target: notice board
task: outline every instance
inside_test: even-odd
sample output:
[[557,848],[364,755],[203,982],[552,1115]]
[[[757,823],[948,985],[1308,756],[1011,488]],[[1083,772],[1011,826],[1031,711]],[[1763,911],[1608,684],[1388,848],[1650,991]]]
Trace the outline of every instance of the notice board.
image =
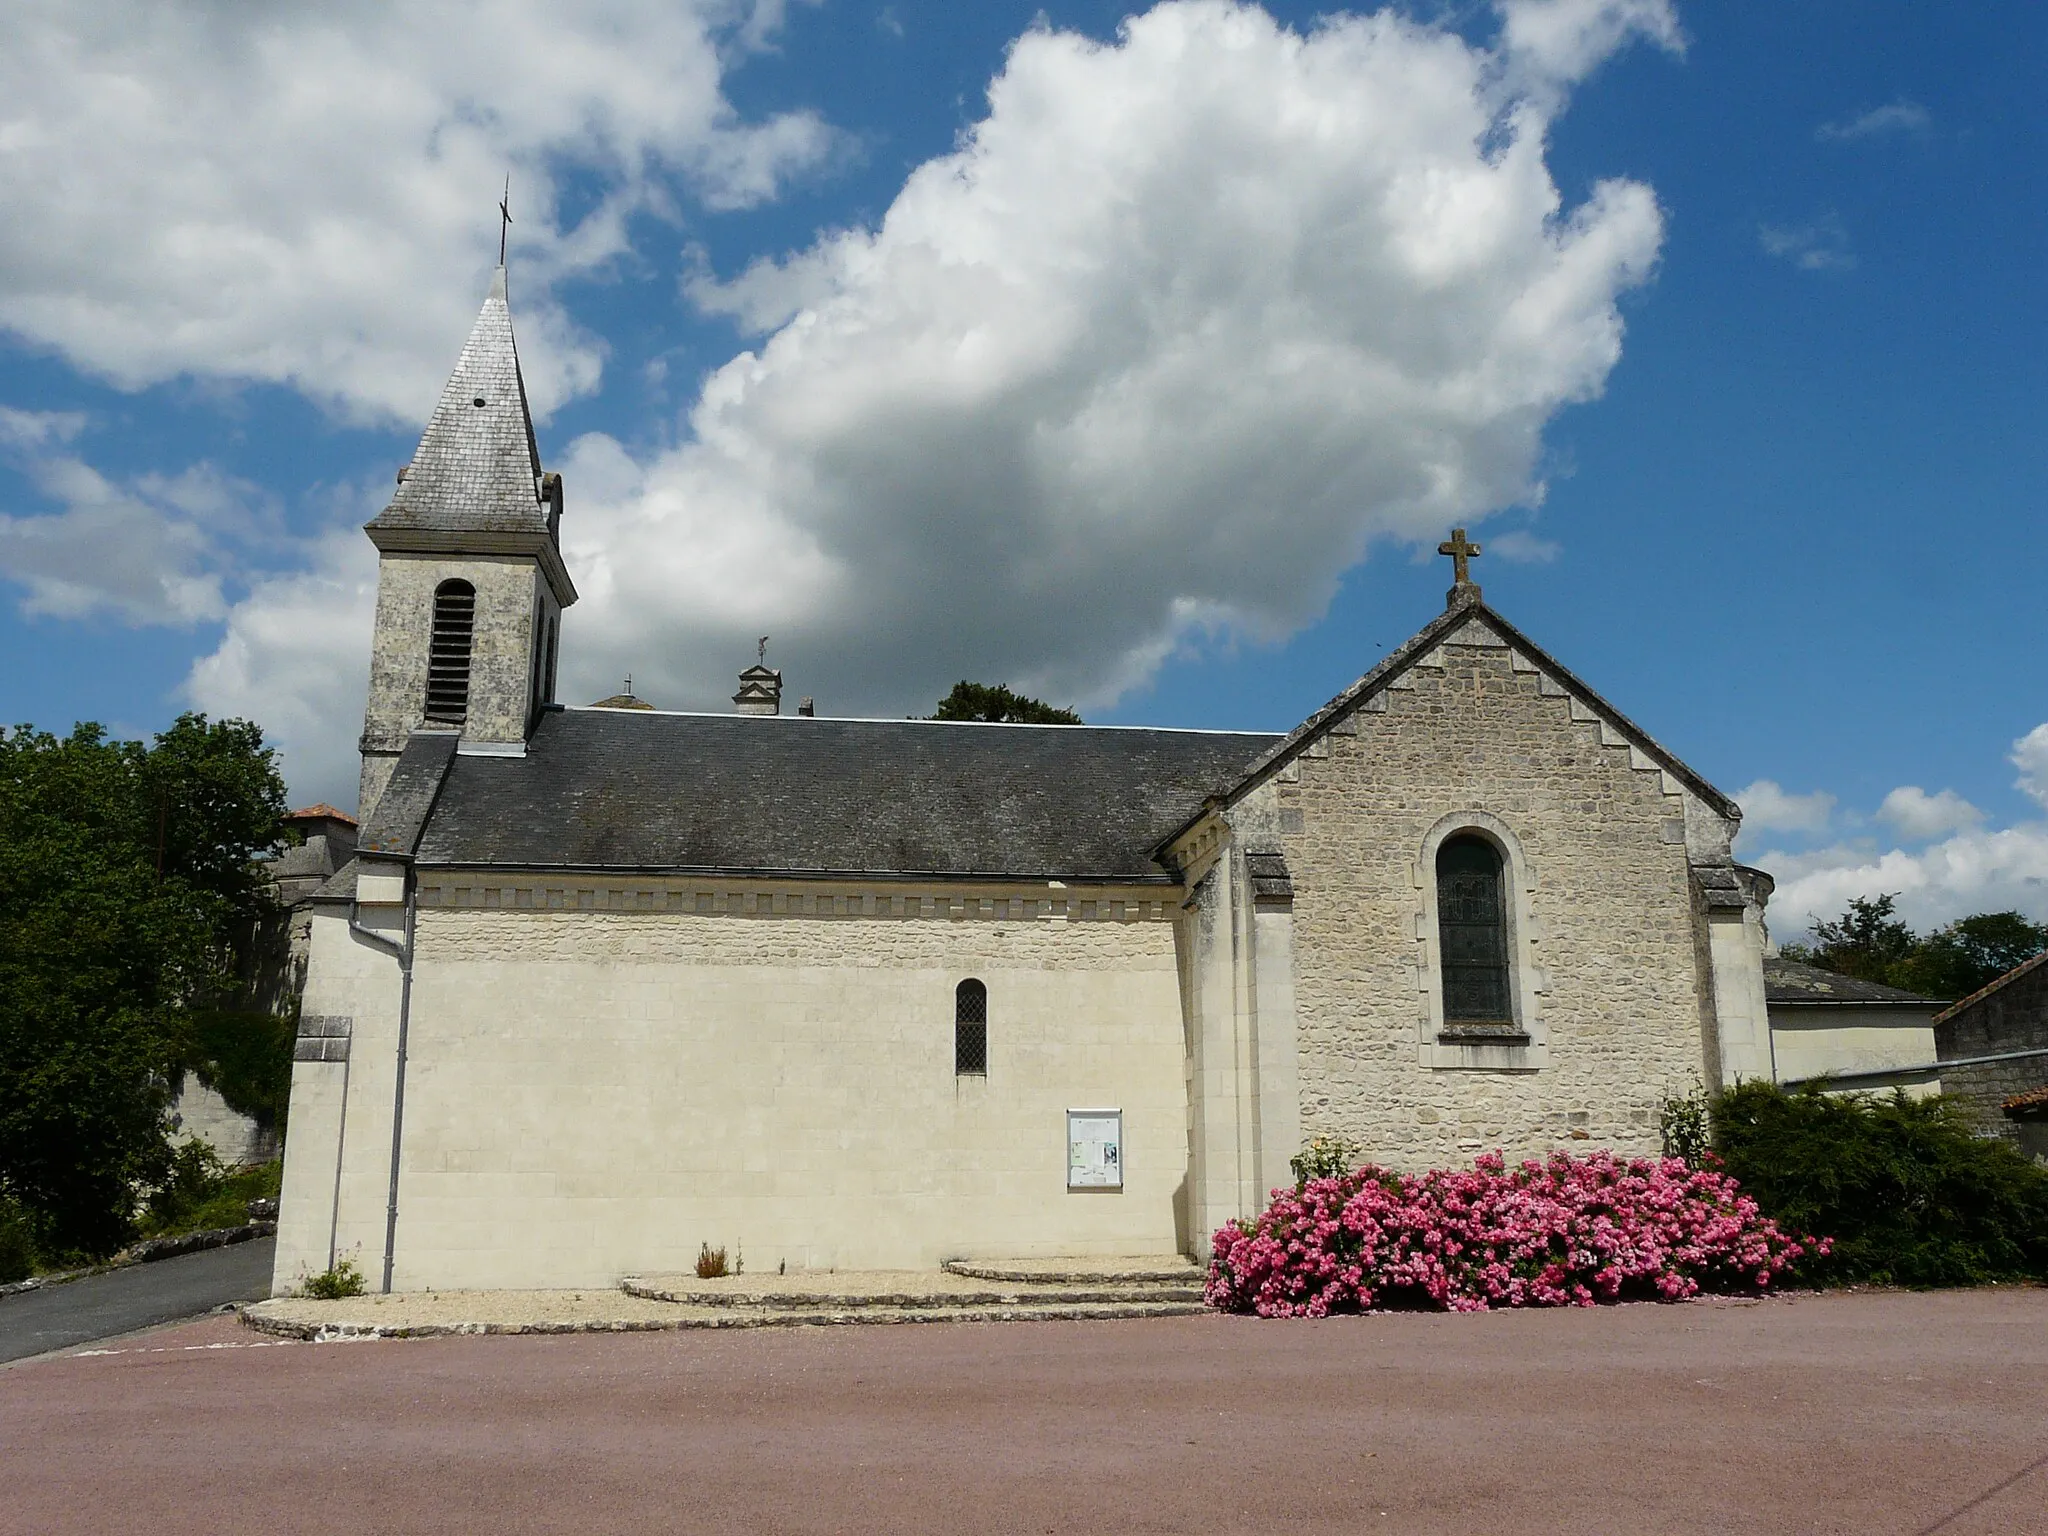
[[1068,1189],[1121,1189],[1123,1185],[1123,1151],[1120,1109],[1070,1109],[1067,1113],[1068,1149]]

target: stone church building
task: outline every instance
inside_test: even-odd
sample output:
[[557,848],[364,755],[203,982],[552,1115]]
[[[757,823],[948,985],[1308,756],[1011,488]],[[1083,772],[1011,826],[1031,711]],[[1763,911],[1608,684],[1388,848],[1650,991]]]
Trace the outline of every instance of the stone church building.
[[1257,1210],[1308,1136],[1337,1133],[1393,1166],[1459,1165],[1484,1149],[1655,1151],[1664,1096],[1769,1070],[1761,880],[1730,857],[1739,809],[1480,599],[1456,535],[1457,580],[1443,613],[1289,734],[846,719],[780,713],[780,676],[751,668],[734,714],[563,706],[554,699],[561,621],[577,594],[558,547],[564,488],[542,466],[524,397],[501,270],[414,458],[368,533],[381,555],[356,857],[315,892],[275,1275],[280,1289],[344,1257],[386,1288],[606,1286],[627,1272],[688,1269],[703,1242],[736,1251],[749,1268],[923,1268],[954,1257],[1202,1254],[1219,1223]]

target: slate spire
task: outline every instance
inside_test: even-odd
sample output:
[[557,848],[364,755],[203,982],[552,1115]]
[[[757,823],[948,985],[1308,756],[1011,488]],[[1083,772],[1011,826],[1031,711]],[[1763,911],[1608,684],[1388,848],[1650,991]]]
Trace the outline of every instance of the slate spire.
[[519,364],[508,305],[506,268],[497,267],[491,288],[410,464],[402,473],[391,503],[368,525],[372,534],[410,530],[448,532],[552,532],[550,508]]

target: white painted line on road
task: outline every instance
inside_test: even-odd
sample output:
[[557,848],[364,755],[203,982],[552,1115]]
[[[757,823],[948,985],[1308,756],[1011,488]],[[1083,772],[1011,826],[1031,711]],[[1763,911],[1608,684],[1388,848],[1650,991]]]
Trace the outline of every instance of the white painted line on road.
[[126,1349],[90,1349],[77,1352],[70,1358],[83,1358],[145,1353],[162,1353],[276,1347],[295,1345],[303,1341],[292,1339],[275,1339],[271,1340],[241,1342],[235,1341],[186,1346],[166,1346]]

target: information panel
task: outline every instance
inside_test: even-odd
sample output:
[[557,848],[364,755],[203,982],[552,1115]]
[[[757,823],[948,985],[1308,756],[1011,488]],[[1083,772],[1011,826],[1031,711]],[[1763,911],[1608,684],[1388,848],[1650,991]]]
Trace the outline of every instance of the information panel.
[[1068,1188],[1073,1189],[1121,1189],[1123,1185],[1121,1111],[1116,1109],[1070,1109],[1067,1115],[1068,1137]]

